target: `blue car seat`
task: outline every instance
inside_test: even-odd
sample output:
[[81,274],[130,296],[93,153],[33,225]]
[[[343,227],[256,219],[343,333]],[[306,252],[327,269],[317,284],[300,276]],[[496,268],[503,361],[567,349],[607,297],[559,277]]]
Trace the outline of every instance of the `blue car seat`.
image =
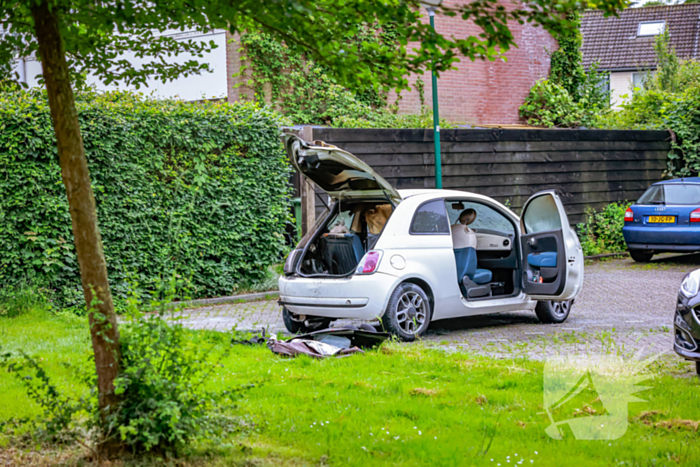
[[464,248],[456,249],[454,251],[457,268],[458,283],[463,284],[463,278],[466,276],[476,284],[482,285],[491,282],[492,278],[492,273],[490,270],[477,268],[477,256],[476,249],[472,247],[468,247]]

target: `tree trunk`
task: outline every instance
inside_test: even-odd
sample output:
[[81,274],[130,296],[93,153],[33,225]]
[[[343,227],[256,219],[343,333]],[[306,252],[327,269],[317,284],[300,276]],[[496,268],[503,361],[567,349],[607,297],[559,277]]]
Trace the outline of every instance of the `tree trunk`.
[[114,381],[118,371],[120,353],[118,328],[108,281],[107,271],[100,232],[98,226],[95,200],[93,192],[70,79],[64,46],[59,27],[59,13],[44,2],[32,8],[43,72],[57,144],[63,181],[66,190],[85,301],[89,308],[89,322],[95,360],[99,398],[99,405],[103,418],[118,399],[114,393]]

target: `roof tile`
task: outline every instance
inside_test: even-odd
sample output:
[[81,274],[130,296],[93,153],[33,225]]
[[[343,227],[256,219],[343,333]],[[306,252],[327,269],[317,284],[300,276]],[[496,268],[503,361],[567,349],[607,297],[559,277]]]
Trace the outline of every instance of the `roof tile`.
[[630,69],[648,69],[656,67],[656,55],[654,51],[654,43],[656,36],[637,37],[638,26],[640,22],[651,21],[664,21],[669,32],[671,45],[681,59],[700,59],[700,4],[683,4],[679,5],[638,8],[629,8],[621,12],[618,17],[605,17],[601,11],[588,11],[584,13],[581,23],[581,30],[583,37],[583,65],[588,69],[592,63],[599,62],[601,70]]

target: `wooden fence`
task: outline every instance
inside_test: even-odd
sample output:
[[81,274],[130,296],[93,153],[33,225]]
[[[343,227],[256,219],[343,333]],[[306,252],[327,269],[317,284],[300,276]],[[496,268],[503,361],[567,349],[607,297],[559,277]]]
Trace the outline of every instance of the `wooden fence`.
[[[612,202],[637,199],[649,185],[661,179],[670,146],[670,134],[665,131],[499,129],[498,129],[459,129],[441,131],[443,188],[469,191],[489,196],[508,204],[518,214],[529,196],[540,190],[556,189],[564,202],[571,224],[583,222],[587,208],[598,210]],[[313,140],[321,140],[347,150],[366,162],[398,189],[435,188],[433,131],[421,129],[346,129],[312,128]],[[317,208],[322,205],[317,196]]]

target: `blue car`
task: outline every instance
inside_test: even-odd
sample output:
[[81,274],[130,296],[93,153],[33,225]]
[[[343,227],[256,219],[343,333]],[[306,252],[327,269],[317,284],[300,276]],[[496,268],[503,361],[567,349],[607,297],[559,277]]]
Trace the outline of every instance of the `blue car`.
[[700,178],[694,177],[658,182],[649,187],[636,203],[627,209],[624,220],[623,234],[631,257],[638,262],[648,262],[655,253],[670,252],[700,252]]

